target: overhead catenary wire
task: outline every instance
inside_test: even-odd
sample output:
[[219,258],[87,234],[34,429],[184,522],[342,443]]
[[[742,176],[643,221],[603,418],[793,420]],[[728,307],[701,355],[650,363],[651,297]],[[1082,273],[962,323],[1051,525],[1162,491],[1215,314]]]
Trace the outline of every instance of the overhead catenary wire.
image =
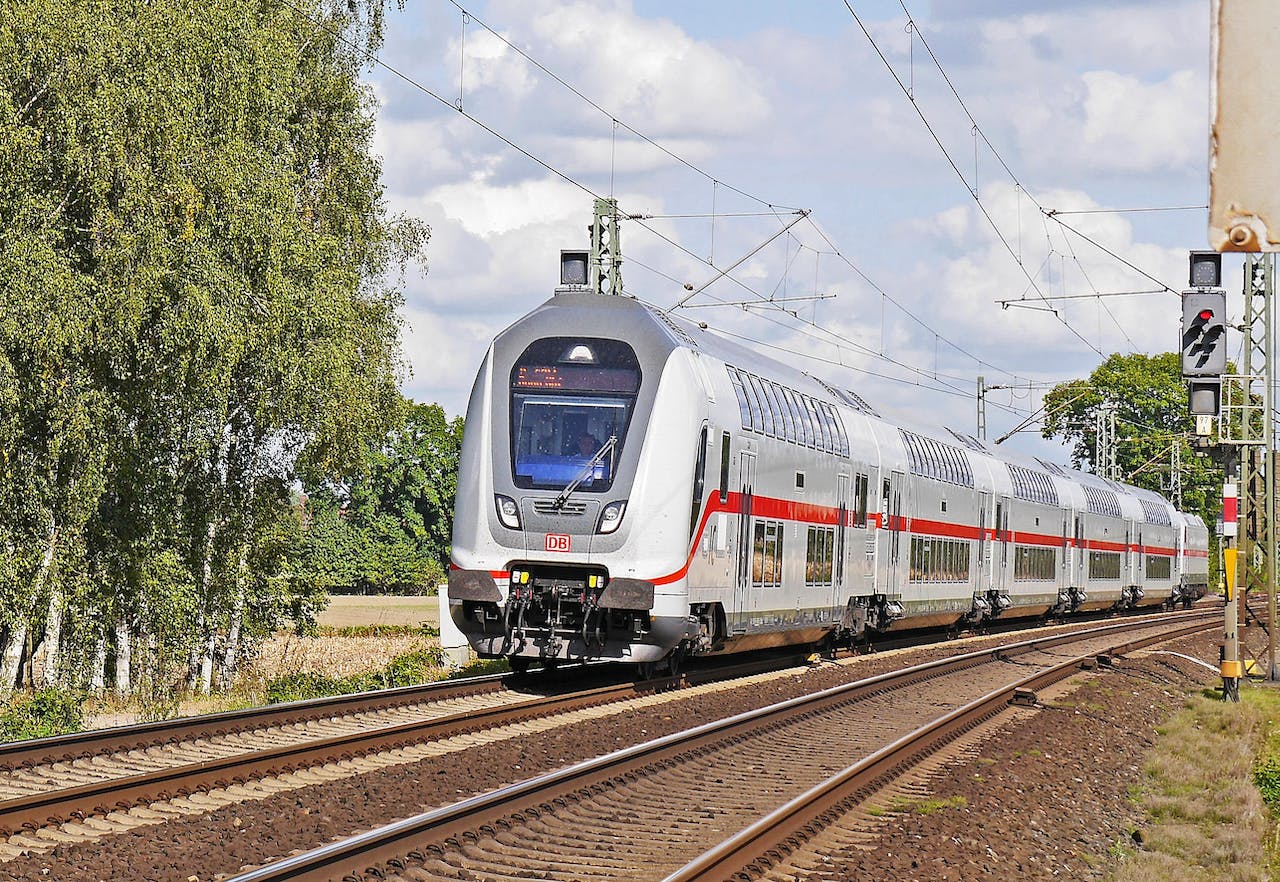
[[[385,70],[397,79],[461,115],[469,121],[524,157],[553,175],[595,199],[601,198],[601,194],[521,145],[466,110],[461,101],[451,101],[420,82],[402,70],[384,61],[373,52],[359,45],[326,23],[317,19],[287,0],[284,4],[295,14],[329,34],[369,60],[374,65]],[[806,322],[778,303],[775,308],[790,320],[806,324],[839,341],[834,343],[827,339],[828,345],[845,345],[865,352],[912,373],[916,378],[910,381],[913,385],[928,386],[924,379],[929,378],[943,386],[937,390],[972,397],[968,390],[958,390],[946,383],[947,379],[968,383],[969,377],[954,377],[934,370],[930,371],[907,364],[874,351],[812,322]],[[832,244],[824,234],[824,239],[845,264],[849,266],[881,295],[882,299],[888,299],[914,321],[934,336],[936,341],[941,340],[974,361],[979,365],[1016,379],[1025,379],[967,351],[936,331],[916,315],[891,298]],[[714,187],[722,186],[769,208],[770,212],[755,213],[778,215],[780,210],[789,213],[800,212],[764,200],[722,182],[680,157],[656,142],[609,115],[611,121],[625,128],[682,164],[713,181]],[[714,266],[679,243],[644,222],[643,215],[630,217],[638,226],[701,263]],[[608,113],[522,51],[512,46],[522,56],[602,112]],[[766,304],[770,300],[730,275],[732,281]],[[510,45],[507,41],[462,7],[457,6],[466,16]],[[801,242],[800,247],[819,253],[824,253]],[[789,325],[780,325],[785,328],[814,336]],[[670,275],[658,272],[664,277],[675,281]],[[804,354],[778,347],[794,354]],[[863,373],[876,374],[863,369]]]
[[[450,0],[451,4],[476,24],[483,28],[518,55],[611,121],[615,128],[620,126],[676,161],[712,182],[714,188],[723,187],[771,209],[775,215],[779,209],[789,213],[799,213],[799,209],[789,208],[754,195],[726,183],[623,121],[497,31],[456,0]],[[1017,374],[969,353],[933,328],[891,296],[889,300],[910,318],[936,337],[974,360],[981,368],[988,368],[1015,379],[1023,378]],[[696,257],[692,252],[642,222],[651,217],[660,219],[664,215],[626,215],[628,220],[636,221],[643,228],[689,255]],[[883,297],[888,297],[886,292],[857,267],[823,234],[823,238],[844,263],[852,269]],[[735,213],[713,214],[712,217],[755,216],[763,213]],[[801,247],[810,248],[802,242]]]
[[[1075,234],[1134,271],[1161,286],[1161,291],[1175,292],[1165,283],[1108,248],[1061,221],[1058,216],[1064,214],[1084,214],[1107,211],[1114,213],[1203,210],[1209,206],[1142,207],[1122,209],[1092,209],[1069,211],[1046,209],[1028,190],[992,143],[976,119],[930,45],[923,32],[915,22],[904,0],[899,0],[899,5],[907,19],[913,38],[918,38],[961,109],[970,122],[975,139],[980,138],[1014,184],[1020,199],[1024,193],[1045,219],[1051,219],[1061,227]],[[917,112],[958,176],[964,181],[963,175],[947,153],[940,140],[933,131],[913,95],[908,95]],[[845,0],[845,4],[901,88],[902,84],[868,30],[858,18],[849,3]],[[1100,307],[1104,309],[1133,349],[1137,348],[1109,308],[1099,301]],[[984,214],[1002,240],[1004,239],[984,209]],[[982,205],[975,188],[968,186],[977,202]],[[1069,327],[1069,323],[1054,309],[1055,315]],[[1015,254],[1015,258],[1021,267],[1021,257]],[[1037,293],[1044,299],[1044,294],[1036,286]],[[1002,305],[1011,305],[1011,302],[1002,301]],[[1088,344],[1100,354],[1098,348]],[[1006,248],[1013,249],[1005,242]],[[1019,238],[1022,231],[1019,225]]]
[[[956,175],[969,191],[977,208],[1015,262],[1039,295],[1044,296],[1035,280],[1027,271],[1022,261],[991,216],[974,187],[969,183],[916,100],[890,63],[873,36],[848,0],[843,0],[846,8],[866,37],[899,88],[907,98],[931,137]],[[1103,355],[1102,350],[1090,341],[1055,309],[1049,305],[1049,311],[1075,336],[1098,355]],[[921,41],[937,64],[936,58],[908,12],[907,15]],[[975,132],[987,140],[966,107],[965,111],[973,124]]]

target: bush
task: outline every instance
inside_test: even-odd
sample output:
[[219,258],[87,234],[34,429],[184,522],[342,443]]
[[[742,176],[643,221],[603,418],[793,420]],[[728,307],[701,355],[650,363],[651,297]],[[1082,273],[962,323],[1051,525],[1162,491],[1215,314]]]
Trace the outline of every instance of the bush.
[[9,705],[0,715],[0,741],[6,742],[54,736],[79,731],[83,728],[82,694],[53,688],[46,688],[30,694],[11,696]]
[[266,696],[268,704],[415,685],[438,679],[443,665],[443,650],[436,646],[421,646],[394,658],[381,670],[340,678],[310,672],[290,674],[272,679],[267,685]]

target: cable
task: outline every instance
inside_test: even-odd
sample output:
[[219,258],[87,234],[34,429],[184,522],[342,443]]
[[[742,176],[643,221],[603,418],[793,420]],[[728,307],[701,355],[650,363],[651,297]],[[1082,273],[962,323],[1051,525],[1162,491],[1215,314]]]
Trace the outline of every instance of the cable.
[[699,175],[748,199],[771,208],[778,207],[790,211],[799,210],[770,202],[725,183],[617,118],[579,90],[500,34],[455,0],[449,0],[463,15],[467,16],[520,56],[613,122]]
[[[1015,262],[1041,298],[1044,299],[1044,295],[1032,276],[1028,273],[1022,261],[998,227],[974,189],[970,187],[963,174],[949,153],[911,92],[902,81],[848,0],[843,0],[845,6],[868,40],[897,85],[909,101],[946,160],[959,179],[964,183],[979,210]],[[1093,344],[1068,322],[1046,301],[1049,311],[1082,342],[1098,355],[1103,355],[1102,350]],[[913,33],[918,34],[922,43],[938,63],[908,11],[908,20],[914,29]],[[975,121],[973,125],[975,132],[982,133]],[[983,133],[983,141],[987,140]],[[1001,164],[1005,165],[1001,158]]]
[[1199,210],[1209,210],[1209,205],[1158,207],[1136,208],[1089,209],[1085,210],[1066,210],[1050,209],[1046,211],[1047,216],[1054,218],[1064,215],[1099,214],[1139,213],[1148,212],[1165,212]]
[[[1080,236],[1109,255],[1150,280],[1161,286],[1161,290],[1173,291],[1166,284],[1115,253],[1063,223],[1057,216],[1063,214],[1082,214],[1099,212],[1107,210],[1086,210],[1066,212],[1062,211],[1045,209],[1025,187],[996,148],[978,123],[923,34],[923,32],[915,22],[905,4],[905,0],[899,0],[899,4],[907,18],[913,34],[919,38],[952,94],[971,124],[975,136],[981,136],[983,142],[987,147],[1013,182],[1020,193],[1026,193],[1028,197],[1045,218],[1052,219],[1062,227]],[[1154,207],[1150,208],[1112,209],[1111,212],[1142,212],[1165,211],[1204,210],[1209,206],[1178,206],[1167,208]],[[888,68],[888,63],[876,44],[874,40],[853,11],[847,0],[845,0],[845,4],[871,42]],[[928,124],[913,97],[909,96],[919,115],[928,128]],[[952,161],[952,167],[964,182],[964,177]],[[941,150],[946,154],[945,150],[935,134],[934,138]],[[1102,354],[1096,347],[1089,344],[1097,353]],[[1015,254],[1015,258],[1021,267],[1021,261]],[[1107,309],[1108,314],[1115,320],[1114,315]],[[894,73],[895,81],[899,78]],[[1064,324],[1069,324],[1063,318]],[[1006,241],[1006,248],[1010,247]],[[1041,293],[1038,288],[1036,293]],[[900,79],[898,83],[901,88]],[[933,134],[931,128],[929,133]],[[975,193],[974,198],[978,200]],[[893,73],[892,68],[888,69]]]
[[[397,78],[443,105],[452,109],[512,149],[552,174],[595,199],[603,198],[592,189],[529,151],[469,113],[459,103],[455,103],[443,97],[402,71],[380,59],[374,52],[359,45],[338,31],[304,11],[288,0],[283,0],[284,5],[300,18],[309,22],[366,58],[374,65],[387,71]],[[935,383],[943,384],[936,390],[970,397],[970,392],[955,389],[944,382],[940,377],[965,382],[969,378],[956,378],[938,374],[936,370],[929,372],[903,363],[861,345],[814,323],[808,323],[779,305],[775,305],[778,310],[792,319],[810,325],[856,349],[863,350],[869,355],[886,361],[913,373],[918,377],[928,377],[932,374]],[[843,261],[882,295],[923,327],[933,333],[936,339],[944,340],[951,346],[977,362],[979,366],[989,367],[1012,378],[1019,376],[989,363],[968,352],[936,332],[922,320],[891,298],[836,249],[832,252],[840,256]],[[769,207],[775,217],[783,207],[773,204],[719,181],[640,133],[621,123],[610,115],[610,119],[626,128],[691,169],[713,181],[718,186],[722,185],[745,197]],[[503,38],[456,3],[463,14],[472,18],[533,64],[597,109],[604,112],[601,108],[560,78]],[[715,267],[710,261],[706,261],[679,243],[645,223],[641,214],[627,217],[636,222],[639,226],[680,251],[700,262]],[[730,280],[761,300],[762,304],[772,305],[768,299],[732,276],[728,276]],[[799,332],[818,339],[813,335],[796,328],[779,325],[793,332]],[[863,372],[903,382],[899,379],[864,370]],[[836,248],[830,239],[819,231],[829,247]],[[783,209],[790,213],[803,213],[795,209]],[[917,380],[913,385],[922,386]],[[649,267],[644,268],[659,272]]]

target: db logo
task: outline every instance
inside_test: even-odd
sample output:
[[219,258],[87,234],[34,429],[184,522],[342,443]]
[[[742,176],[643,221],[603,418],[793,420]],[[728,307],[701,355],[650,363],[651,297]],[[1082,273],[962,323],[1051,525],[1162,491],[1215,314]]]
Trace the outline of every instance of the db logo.
[[571,536],[567,534],[545,534],[545,550],[549,552],[571,552]]

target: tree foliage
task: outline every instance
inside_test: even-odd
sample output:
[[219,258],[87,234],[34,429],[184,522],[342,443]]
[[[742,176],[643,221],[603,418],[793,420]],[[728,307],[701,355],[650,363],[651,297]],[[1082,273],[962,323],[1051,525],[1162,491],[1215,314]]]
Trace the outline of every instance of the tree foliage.
[[182,679],[207,689],[216,665],[232,671],[244,649],[304,599],[290,597],[290,489],[301,474],[347,474],[401,421],[398,270],[426,244],[425,226],[387,213],[372,145],[373,97],[359,79],[364,49],[380,40],[381,0],[334,3],[312,0],[0,0],[0,630],[0,689],[13,685],[22,658],[44,651],[46,677],[99,682],[108,659],[115,659],[116,686],[127,690],[132,675],[166,687]]
[[1116,460],[1121,480],[1165,494],[1169,491],[1173,445],[1179,446],[1182,471],[1183,509],[1200,514],[1212,529],[1220,512],[1221,471],[1210,458],[1199,454],[1188,444],[1193,427],[1178,353],[1165,353],[1151,356],[1139,353],[1127,355],[1112,354],[1086,378],[1058,384],[1045,397],[1044,437],[1073,442],[1072,460],[1075,467],[1097,469],[1097,419],[1104,407],[1114,408],[1116,423]]
[[447,566],[462,433],[462,418],[449,419],[438,405],[408,402],[404,424],[391,432],[384,441],[370,450],[365,470],[342,485],[329,484],[314,488],[307,502],[309,523],[300,574],[328,590],[359,593],[415,593],[433,589],[443,580]]

